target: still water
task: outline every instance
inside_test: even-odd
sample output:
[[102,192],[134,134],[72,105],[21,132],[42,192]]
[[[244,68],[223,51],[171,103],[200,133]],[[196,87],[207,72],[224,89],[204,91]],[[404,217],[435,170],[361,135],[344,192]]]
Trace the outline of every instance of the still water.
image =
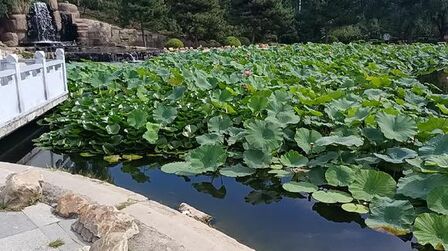
[[281,182],[277,179],[262,173],[250,178],[234,178],[203,176],[188,178],[165,174],[159,170],[160,165],[168,161],[160,158],[150,158],[132,162],[110,165],[101,160],[87,159],[77,156],[62,155],[34,148],[31,140],[42,133],[42,129],[32,124],[0,141],[0,160],[41,167],[54,167],[106,180],[116,185],[136,192],[174,208],[185,202],[215,217],[213,226],[256,250],[281,251],[285,250],[310,251],[389,251],[412,250],[411,242],[371,230],[364,225],[363,220],[359,215],[345,212],[338,207],[314,202],[310,198],[302,197],[286,193],[281,188]]

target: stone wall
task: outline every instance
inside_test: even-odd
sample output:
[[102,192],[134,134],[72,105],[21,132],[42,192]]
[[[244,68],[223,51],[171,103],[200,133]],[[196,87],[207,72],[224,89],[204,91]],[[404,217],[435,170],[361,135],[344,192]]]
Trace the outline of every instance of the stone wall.
[[[134,29],[120,28],[120,27],[96,20],[82,18],[76,5],[64,2],[59,2],[56,0],[48,0],[48,4],[52,13],[57,30],[63,40],[70,40],[75,39],[78,44],[82,46],[144,46],[141,31]],[[19,8],[15,8],[13,12],[8,19],[0,20],[0,41],[8,46],[13,47],[28,43],[27,38],[27,13],[30,6],[22,6]],[[148,47],[162,48],[167,38],[163,35],[147,32],[145,34]]]

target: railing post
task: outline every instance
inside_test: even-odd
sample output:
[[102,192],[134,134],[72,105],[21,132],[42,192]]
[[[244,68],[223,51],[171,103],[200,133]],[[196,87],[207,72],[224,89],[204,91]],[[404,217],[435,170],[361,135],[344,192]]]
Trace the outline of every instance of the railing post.
[[35,54],[35,62],[39,64],[42,64],[42,68],[43,84],[45,97],[45,101],[49,99],[49,92],[47,80],[47,70],[45,54],[43,51],[37,51]]
[[16,90],[16,94],[18,102],[18,108],[20,114],[24,111],[24,106],[20,91],[21,85],[20,86],[21,78],[20,66],[19,63],[18,56],[14,54],[9,54],[6,58],[7,65],[6,66],[7,69],[11,69],[15,70],[15,75],[14,75]]
[[65,54],[64,50],[59,48],[59,49],[56,50],[56,59],[58,60],[62,60],[62,67],[63,75],[64,87],[64,91],[66,92],[68,91],[67,76],[66,69]]

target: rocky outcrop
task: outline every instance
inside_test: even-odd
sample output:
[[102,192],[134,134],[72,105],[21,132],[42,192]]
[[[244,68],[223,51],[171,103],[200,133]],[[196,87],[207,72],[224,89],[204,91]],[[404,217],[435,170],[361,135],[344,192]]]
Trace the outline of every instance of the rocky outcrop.
[[98,240],[91,246],[90,251],[105,251],[103,250],[112,251],[128,251],[128,238],[121,233],[112,233]]
[[5,186],[0,193],[0,204],[4,207],[9,210],[20,210],[37,202],[42,196],[42,186],[43,178],[40,172],[35,170],[28,170],[23,172],[9,175],[6,180]]
[[77,217],[80,213],[82,208],[86,206],[90,203],[87,199],[79,195],[72,193],[68,193],[59,198],[57,204],[57,205],[55,209],[55,213],[62,217],[67,218],[72,218]]
[[5,45],[11,47],[15,47],[19,45],[19,39],[17,33],[7,32],[2,34],[1,33],[0,39]]
[[92,204],[91,205],[87,205],[80,209],[79,217],[77,221],[72,225],[72,229],[76,232],[81,235],[84,240],[88,242],[94,242],[113,233],[120,233],[128,239],[139,233],[138,227],[133,218],[126,214],[117,210],[115,207]]
[[206,224],[210,224],[213,219],[213,217],[191,206],[185,203],[181,203],[179,207],[179,211],[183,214],[195,219]]

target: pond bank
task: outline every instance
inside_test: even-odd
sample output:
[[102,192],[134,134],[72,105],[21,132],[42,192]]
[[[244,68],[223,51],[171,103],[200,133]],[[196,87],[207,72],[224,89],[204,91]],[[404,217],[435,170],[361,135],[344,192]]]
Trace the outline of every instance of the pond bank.
[[[177,211],[160,204],[143,196],[101,181],[96,180],[77,175],[73,175],[64,172],[37,168],[42,173],[45,182],[65,190],[69,190],[89,198],[94,202],[104,205],[113,206],[120,206],[122,212],[127,213],[146,226],[158,232],[150,236],[157,238],[164,236],[168,237],[172,243],[167,243],[167,246],[182,246],[187,250],[251,250],[251,249],[239,243],[234,239],[206,225],[184,215]],[[18,173],[33,167],[0,162],[0,186],[3,185],[7,176],[13,173]]]

